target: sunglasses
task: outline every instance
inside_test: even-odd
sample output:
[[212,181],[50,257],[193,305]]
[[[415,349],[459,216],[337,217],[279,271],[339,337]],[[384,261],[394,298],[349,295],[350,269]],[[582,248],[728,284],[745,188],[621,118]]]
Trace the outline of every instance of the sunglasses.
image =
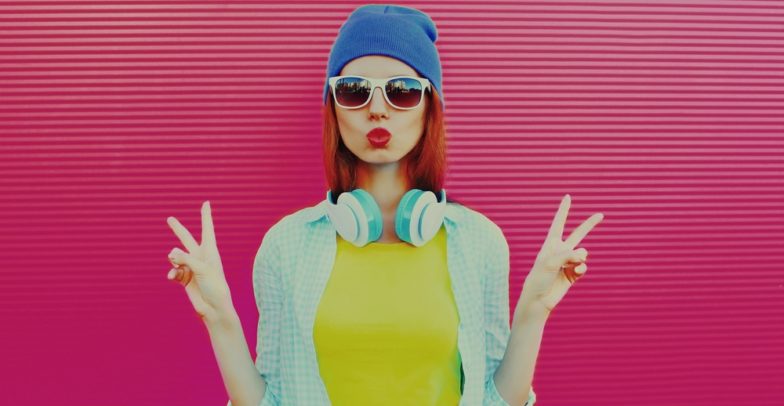
[[409,110],[418,107],[422,102],[424,92],[430,88],[430,83],[428,79],[410,76],[396,76],[388,78],[372,78],[355,75],[347,76],[333,76],[328,79],[328,83],[331,88],[334,99],[337,105],[345,109],[357,109],[363,107],[370,101],[373,91],[377,87],[382,87],[383,93],[387,103],[398,109]]

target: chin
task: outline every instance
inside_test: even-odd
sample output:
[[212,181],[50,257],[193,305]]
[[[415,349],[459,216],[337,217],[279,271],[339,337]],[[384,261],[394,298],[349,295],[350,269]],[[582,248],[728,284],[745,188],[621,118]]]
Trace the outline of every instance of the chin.
[[371,164],[386,164],[398,162],[401,158],[387,157],[370,157],[364,158],[360,157],[360,161],[361,160],[366,163]]
[[398,156],[395,152],[385,149],[381,149],[371,148],[371,150],[358,156],[361,160],[367,163],[378,164],[392,163],[400,161],[402,158],[402,156]]

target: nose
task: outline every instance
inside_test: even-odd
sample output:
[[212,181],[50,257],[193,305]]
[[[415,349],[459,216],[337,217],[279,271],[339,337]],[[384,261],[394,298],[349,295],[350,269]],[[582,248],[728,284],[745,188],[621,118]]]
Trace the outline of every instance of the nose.
[[388,116],[388,106],[385,99],[383,93],[384,91],[380,86],[375,88],[374,87],[369,104],[369,113],[374,116],[379,116],[381,115]]

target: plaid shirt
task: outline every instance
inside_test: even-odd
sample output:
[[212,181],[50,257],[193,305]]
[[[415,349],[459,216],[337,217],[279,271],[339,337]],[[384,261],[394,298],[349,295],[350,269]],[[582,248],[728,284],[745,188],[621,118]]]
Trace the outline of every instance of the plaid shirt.
[[[333,266],[336,252],[336,232],[325,212],[326,200],[316,205],[304,208],[284,217],[271,227],[265,235],[255,257],[252,276],[254,294],[259,314],[255,365],[267,384],[260,406],[318,406],[331,404],[319,371],[313,338],[313,328],[317,307]],[[460,320],[458,331],[458,348],[462,361],[463,392],[459,406],[510,406],[498,393],[493,376],[504,354],[510,336],[509,317],[509,248],[502,229],[482,214],[458,203],[447,202],[444,224],[447,234],[447,261],[451,284]],[[537,396],[531,388],[526,406],[533,406]]]

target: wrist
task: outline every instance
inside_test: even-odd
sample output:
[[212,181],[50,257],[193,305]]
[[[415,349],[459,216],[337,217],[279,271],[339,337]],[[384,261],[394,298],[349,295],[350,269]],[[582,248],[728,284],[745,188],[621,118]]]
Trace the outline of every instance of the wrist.
[[211,314],[207,315],[203,318],[204,323],[208,330],[212,331],[215,330],[225,330],[233,328],[241,324],[238,314],[232,305],[221,310],[217,310]]
[[513,316],[513,323],[545,323],[548,319],[551,313],[542,303],[536,300],[527,300],[522,296],[518,302],[518,303]]

